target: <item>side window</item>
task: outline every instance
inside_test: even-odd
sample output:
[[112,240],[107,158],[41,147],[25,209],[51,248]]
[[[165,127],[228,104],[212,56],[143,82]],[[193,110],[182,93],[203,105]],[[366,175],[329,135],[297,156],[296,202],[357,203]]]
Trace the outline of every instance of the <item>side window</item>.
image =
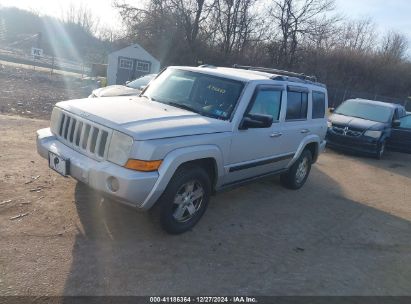
[[325,114],[325,94],[321,92],[312,92],[312,118],[315,119],[320,118],[324,118]]
[[395,108],[394,117],[393,119],[396,120],[394,119],[399,119],[407,115],[405,110],[401,108],[397,108],[396,110]]
[[127,69],[131,70],[133,67],[133,61],[129,59],[124,58],[120,58],[119,67],[123,69]]
[[137,70],[140,71],[145,72],[149,72],[149,64],[145,62],[138,61],[137,64]]
[[252,107],[248,114],[259,114],[270,115],[273,117],[273,121],[278,121],[280,112],[281,104],[281,98],[282,92],[280,89],[272,88],[259,88],[254,98]]
[[308,93],[306,92],[302,92],[288,91],[287,106],[286,120],[298,120],[305,119],[307,118],[308,98]]
[[411,115],[407,115],[409,116],[405,116],[401,118],[400,119],[401,123],[399,128],[404,129],[411,129]]
[[400,118],[399,112],[398,109],[395,109],[394,111],[393,120],[392,118],[393,121]]

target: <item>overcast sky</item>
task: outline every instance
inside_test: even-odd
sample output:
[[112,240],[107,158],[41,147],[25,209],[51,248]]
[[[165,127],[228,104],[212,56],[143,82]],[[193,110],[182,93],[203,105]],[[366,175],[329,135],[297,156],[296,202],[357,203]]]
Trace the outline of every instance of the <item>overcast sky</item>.
[[[378,31],[383,33],[390,30],[394,30],[402,32],[407,35],[411,46],[411,0],[336,0],[336,4],[337,12],[341,13],[348,17],[353,18],[371,17],[377,26]],[[58,17],[61,17],[63,12],[71,3],[76,6],[85,5],[91,9],[95,9],[94,15],[100,19],[100,24],[117,27],[121,24],[119,16],[113,8],[112,5],[113,0],[66,0],[62,1],[56,0],[0,0],[0,5],[7,6],[14,6],[25,9],[30,9],[38,12],[42,14],[46,14]],[[140,3],[145,0],[127,0],[128,3]]]

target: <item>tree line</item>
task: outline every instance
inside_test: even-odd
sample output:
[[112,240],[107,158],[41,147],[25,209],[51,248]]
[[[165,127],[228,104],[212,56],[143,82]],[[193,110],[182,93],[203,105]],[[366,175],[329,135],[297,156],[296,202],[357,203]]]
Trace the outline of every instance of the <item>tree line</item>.
[[369,92],[374,95],[392,96],[404,101],[411,93],[411,64],[407,56],[408,42],[403,34],[391,31],[379,35],[376,30],[376,26],[371,19],[352,20],[336,13],[334,0],[148,0],[144,5],[136,6],[117,0],[114,5],[119,12],[127,29],[121,40],[139,43],[161,61],[162,65],[194,65],[205,63],[226,66],[237,64],[272,67],[315,75],[330,87]]

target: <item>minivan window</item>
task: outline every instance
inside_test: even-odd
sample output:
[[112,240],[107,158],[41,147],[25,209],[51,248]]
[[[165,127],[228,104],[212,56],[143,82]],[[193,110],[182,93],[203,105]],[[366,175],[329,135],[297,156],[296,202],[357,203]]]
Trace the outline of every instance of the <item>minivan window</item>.
[[287,99],[287,107],[286,120],[295,120],[306,119],[307,117],[308,97],[308,93],[304,92],[299,92],[289,91],[287,94],[288,98]]
[[158,102],[166,104],[200,114],[201,115],[224,120],[229,119],[236,105],[244,86],[242,82],[190,71],[169,68],[152,81],[142,96]]
[[325,114],[325,94],[322,92],[312,92],[312,118],[315,119],[320,118],[324,118]]
[[400,119],[401,125],[400,123],[400,128],[403,129],[411,129],[411,115],[407,115],[409,116],[405,116]]
[[346,116],[355,117],[373,121],[386,123],[390,122],[393,110],[390,107],[381,105],[374,104],[353,100],[347,100],[336,109],[334,113]]
[[274,121],[278,121],[280,112],[281,102],[281,97],[282,91],[277,89],[271,88],[265,88],[263,89],[259,89],[256,94],[254,100],[252,107],[249,113],[252,114],[263,114],[272,116]]

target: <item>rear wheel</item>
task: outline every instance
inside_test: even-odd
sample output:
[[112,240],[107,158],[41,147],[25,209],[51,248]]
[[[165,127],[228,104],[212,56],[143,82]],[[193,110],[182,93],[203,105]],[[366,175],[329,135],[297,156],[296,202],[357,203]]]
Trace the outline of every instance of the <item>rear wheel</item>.
[[200,167],[184,167],[177,170],[163,194],[151,211],[151,213],[155,220],[159,222],[164,230],[172,234],[179,234],[185,232],[195,226],[206,210],[209,202],[211,191],[211,183],[210,178],[204,169]]
[[280,178],[283,185],[287,188],[296,190],[302,187],[306,181],[311,170],[312,158],[311,152],[308,150],[304,150],[300,156],[295,163],[291,166],[287,172],[282,174]]

